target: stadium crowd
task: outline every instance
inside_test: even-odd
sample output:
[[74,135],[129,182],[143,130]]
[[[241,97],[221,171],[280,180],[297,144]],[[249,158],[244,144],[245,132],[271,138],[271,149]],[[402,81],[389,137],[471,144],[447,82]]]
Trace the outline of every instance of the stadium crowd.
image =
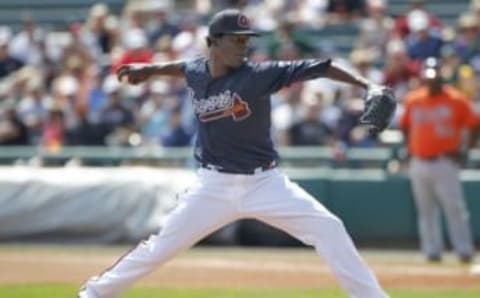
[[[195,129],[193,112],[183,80],[168,78],[157,78],[145,84],[134,86],[118,82],[114,74],[116,68],[125,63],[163,61],[193,58],[205,52],[206,21],[212,13],[227,6],[241,8],[250,16],[253,26],[266,34],[253,42],[251,60],[312,58],[333,57],[348,68],[353,69],[374,81],[393,87],[401,104],[402,99],[406,92],[419,84],[419,72],[423,61],[430,56],[438,57],[443,62],[441,72],[445,79],[456,86],[470,98],[480,110],[480,101],[477,83],[480,66],[480,1],[472,0],[471,9],[460,16],[455,27],[448,26],[424,7],[424,0],[408,0],[409,9],[399,16],[388,15],[388,0],[342,1],[329,0],[293,1],[286,0],[268,1],[220,1],[196,0],[195,10],[176,10],[172,1],[144,1],[129,1],[120,14],[115,14],[104,4],[93,5],[85,21],[71,23],[63,30],[49,30],[38,25],[33,18],[25,16],[20,30],[13,30],[7,26],[0,26],[0,145],[26,145],[43,146],[53,149],[71,145],[142,146],[187,146],[191,144]],[[377,146],[382,141],[369,135],[365,128],[356,125],[362,106],[362,91],[320,79],[304,83],[298,83],[279,92],[273,100],[272,120],[277,142],[282,145]],[[359,28],[359,34],[352,42],[352,50],[348,57],[339,56],[334,44],[308,32],[319,31],[338,24],[352,24]]]

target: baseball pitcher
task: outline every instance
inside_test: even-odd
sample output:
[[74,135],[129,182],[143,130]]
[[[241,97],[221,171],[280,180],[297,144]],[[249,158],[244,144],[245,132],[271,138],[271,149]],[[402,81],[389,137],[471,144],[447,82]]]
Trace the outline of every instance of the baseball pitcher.
[[192,60],[157,64],[144,64],[124,65],[117,70],[119,79],[126,78],[130,84],[140,83],[155,75],[179,76],[185,78],[188,86],[198,125],[198,134],[194,153],[199,165],[197,182],[185,193],[159,233],[140,244],[103,273],[88,280],[80,291],[79,298],[116,298],[136,280],[155,269],[217,229],[233,221],[244,218],[254,218],[284,231],[309,245],[313,246],[318,254],[323,256],[344,288],[352,298],[382,298],[387,297],[372,272],[359,255],[341,220],[331,213],[318,201],[283,174],[276,166],[279,157],[273,145],[271,134],[271,116],[270,95],[278,90],[295,82],[325,77],[359,86],[367,89],[367,107],[361,121],[376,133],[386,127],[395,108],[395,102],[388,89],[372,85],[364,78],[355,76],[339,68],[330,60],[271,61],[253,64],[245,59],[249,39],[259,34],[251,29],[247,17],[236,10],[224,10],[215,15],[209,25],[207,57]]

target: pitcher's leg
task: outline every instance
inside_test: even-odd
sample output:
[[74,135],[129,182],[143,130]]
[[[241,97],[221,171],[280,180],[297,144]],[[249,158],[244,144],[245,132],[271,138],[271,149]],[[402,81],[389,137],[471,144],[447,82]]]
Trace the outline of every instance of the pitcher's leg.
[[435,260],[440,259],[444,246],[443,237],[440,222],[440,206],[435,196],[434,181],[433,173],[434,169],[429,169],[430,165],[425,164],[421,162],[413,160],[411,164],[410,173],[410,180],[414,202],[416,207],[418,224],[418,231],[420,239],[420,244],[422,252],[430,259]]
[[438,177],[436,185],[436,191],[445,213],[449,233],[449,237],[454,248],[458,255],[466,260],[472,257],[474,252],[473,239],[472,233],[469,220],[469,214],[464,199],[462,186],[458,176],[459,172],[457,166],[450,161],[445,161],[444,170],[438,173],[437,172]]
[[85,285],[88,291],[96,293],[97,296],[87,298],[115,298],[139,278],[149,273],[182,251],[188,248],[207,235],[224,225],[236,219],[234,209],[229,201],[225,200],[202,198],[194,194],[187,196],[169,216],[164,226],[158,235],[151,236],[148,240],[141,243],[118,261],[110,268],[102,274],[89,280]]
[[359,255],[351,239],[347,233],[342,222],[322,205],[302,189],[282,175],[276,177],[269,183],[264,185],[255,195],[250,204],[246,204],[245,207],[251,215],[264,222],[280,229],[309,245],[313,245],[318,254],[322,255],[342,285],[349,293],[351,298],[383,298],[388,296],[382,289],[374,275]]

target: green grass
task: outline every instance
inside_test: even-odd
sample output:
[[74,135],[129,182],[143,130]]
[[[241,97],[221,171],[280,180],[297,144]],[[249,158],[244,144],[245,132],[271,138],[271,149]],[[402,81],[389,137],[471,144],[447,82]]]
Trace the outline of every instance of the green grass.
[[[346,294],[337,289],[240,289],[170,289],[148,288],[134,288],[127,293],[124,298],[213,298],[315,298],[346,298]],[[24,285],[20,285],[0,286],[0,297],[11,298],[61,298],[76,297],[76,287],[67,285],[53,284],[55,285],[35,284],[28,284]],[[480,297],[480,287],[476,288],[464,289],[392,289],[388,291],[392,298],[476,298]]]

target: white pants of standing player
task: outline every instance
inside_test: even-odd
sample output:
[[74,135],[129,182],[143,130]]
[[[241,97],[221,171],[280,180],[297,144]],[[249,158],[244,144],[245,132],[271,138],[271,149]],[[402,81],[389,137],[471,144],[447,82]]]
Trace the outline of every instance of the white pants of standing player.
[[465,204],[461,183],[459,177],[459,166],[451,160],[445,157],[430,161],[413,158],[410,164],[410,177],[414,198],[416,204],[418,215],[418,224],[421,246],[423,253],[428,256],[441,256],[444,246],[441,225],[441,209],[443,209],[446,217],[449,235],[450,240],[457,254],[461,256],[472,256],[474,251],[473,244],[472,235],[469,223],[469,214]]
[[380,287],[375,277],[357,252],[341,221],[316,200],[278,170],[274,169],[253,175],[226,174],[200,168],[197,183],[180,198],[179,205],[170,215],[160,233],[151,237],[131,251],[106,272],[99,276],[91,279],[86,284],[87,292],[96,292],[99,298],[115,298],[140,277],[152,271],[158,266],[163,264],[180,252],[188,248],[211,232],[235,220],[243,218],[254,218],[285,231],[309,245],[313,245],[318,253],[323,256],[342,285],[352,298],[381,298],[388,297]]

